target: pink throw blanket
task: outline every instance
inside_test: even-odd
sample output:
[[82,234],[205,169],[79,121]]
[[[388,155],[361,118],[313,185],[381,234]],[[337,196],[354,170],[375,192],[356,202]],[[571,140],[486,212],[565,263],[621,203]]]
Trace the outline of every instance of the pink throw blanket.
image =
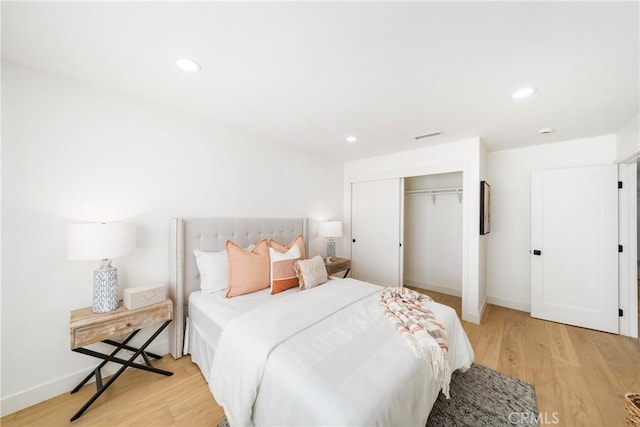
[[439,382],[446,397],[449,398],[449,385],[451,377],[451,372],[448,361],[447,334],[443,324],[436,319],[432,311],[424,306],[424,302],[434,301],[430,297],[407,288],[398,287],[385,289],[381,294],[380,306],[385,310],[387,317],[406,340],[415,352],[417,357],[431,362],[435,378]]

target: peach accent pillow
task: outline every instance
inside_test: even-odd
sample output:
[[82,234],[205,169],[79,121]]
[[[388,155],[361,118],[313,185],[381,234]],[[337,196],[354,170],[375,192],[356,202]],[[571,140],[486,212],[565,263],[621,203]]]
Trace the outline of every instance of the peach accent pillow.
[[294,244],[298,246],[300,253],[300,258],[305,260],[306,256],[303,235],[298,235],[295,239],[286,246],[283,245],[274,240],[269,240],[269,246],[282,253],[286,253]]
[[228,298],[254,292],[269,287],[270,275],[270,271],[269,248],[266,240],[263,240],[257,244],[253,250],[248,251],[230,241],[226,241],[226,246],[229,265],[229,279],[226,297]]

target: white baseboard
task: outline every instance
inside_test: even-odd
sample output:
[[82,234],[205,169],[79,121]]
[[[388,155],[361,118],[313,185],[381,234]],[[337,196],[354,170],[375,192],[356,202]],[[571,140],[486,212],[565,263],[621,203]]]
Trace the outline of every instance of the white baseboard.
[[[28,407],[65,393],[69,392],[93,370],[100,363],[100,359],[94,358],[96,365],[92,368],[86,368],[78,371],[41,384],[11,395],[0,398],[0,412],[2,417]],[[150,352],[158,354],[164,354],[168,352],[168,341],[153,343],[147,350]],[[110,363],[103,368],[102,375],[104,378],[113,374],[122,366]],[[117,355],[122,358],[128,358],[134,353],[124,350]],[[88,384],[95,382],[95,377],[88,382]],[[70,413],[69,418],[74,414]]]
[[[487,299],[486,296],[480,307],[478,313],[470,313],[466,312],[465,314],[464,310],[462,314],[462,319],[465,321],[472,322],[470,323],[480,324],[486,308],[487,303]],[[464,303],[463,305],[463,311],[464,309]]]
[[[475,314],[467,313],[463,316],[465,321],[469,321],[474,323],[479,324],[485,312],[487,304],[491,304],[524,312],[530,313],[530,303],[516,301],[495,297],[487,296],[480,306],[479,313]],[[410,286],[433,291],[448,295],[461,297],[461,290],[454,289],[425,283],[411,280],[405,279],[403,284]]]
[[503,307],[525,312],[530,313],[531,310],[530,303],[527,303],[518,301],[514,301],[506,299],[495,297],[488,296],[486,300],[487,303]]
[[422,289],[429,290],[440,293],[453,296],[461,297],[462,295],[461,289],[456,289],[440,286],[425,283],[411,280],[407,279],[404,279],[404,285],[421,288]]
[[476,324],[480,324],[481,315],[477,314],[467,313],[463,312],[462,315],[462,320]]
[[481,305],[479,315],[478,323],[480,323],[482,318],[483,318],[486,308],[488,300],[488,297],[485,297],[485,298]]

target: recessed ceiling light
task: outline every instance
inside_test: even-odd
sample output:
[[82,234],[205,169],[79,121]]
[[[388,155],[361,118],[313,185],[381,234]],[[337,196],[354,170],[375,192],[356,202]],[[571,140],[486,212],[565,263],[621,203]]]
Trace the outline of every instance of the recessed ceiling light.
[[191,59],[185,58],[181,58],[177,60],[176,61],[176,65],[183,70],[187,72],[196,72],[200,70],[201,68],[199,64],[193,60]]
[[540,134],[548,134],[553,132],[553,129],[551,128],[542,128],[538,130],[539,135]]
[[527,97],[531,95],[535,92],[535,89],[530,87],[525,87],[519,89],[512,93],[512,98],[515,99],[521,99]]
[[351,144],[356,143],[357,141],[357,137],[353,136],[347,136],[346,139],[347,142]]

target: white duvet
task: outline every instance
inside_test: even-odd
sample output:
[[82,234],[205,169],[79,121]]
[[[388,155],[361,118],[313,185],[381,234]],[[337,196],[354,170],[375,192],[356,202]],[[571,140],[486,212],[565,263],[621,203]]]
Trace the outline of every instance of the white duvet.
[[[353,279],[331,281],[321,286],[286,296],[260,306],[230,321],[223,331],[217,347],[210,375],[210,388],[215,398],[223,407],[231,426],[258,425],[410,425],[423,426],[440,390],[433,378],[430,364],[418,358],[385,316],[379,305],[379,293],[384,288]],[[451,370],[468,369],[473,359],[473,351],[454,310],[441,304],[430,303],[429,307],[445,326],[449,336],[449,361]]]

